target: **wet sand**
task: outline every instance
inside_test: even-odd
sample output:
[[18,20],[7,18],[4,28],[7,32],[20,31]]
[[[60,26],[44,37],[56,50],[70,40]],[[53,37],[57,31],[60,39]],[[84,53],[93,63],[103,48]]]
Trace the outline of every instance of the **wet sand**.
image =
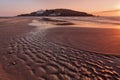
[[[6,80],[110,80],[119,80],[120,78],[120,57],[108,54],[110,55],[104,55],[107,53],[101,54],[95,53],[96,47],[102,45],[100,44],[105,45],[101,43],[101,39],[102,40],[108,39],[112,40],[107,43],[114,41],[113,37],[114,37],[114,35],[117,35],[115,38],[119,39],[119,30],[110,30],[104,30],[81,28],[57,28],[47,29],[41,28],[43,29],[36,28],[32,26],[28,26],[28,23],[32,22],[33,18],[12,18],[14,19],[0,20],[0,36],[1,44],[0,42],[1,52],[1,60],[2,68],[0,68],[0,74],[6,75],[5,76],[0,76],[1,79],[8,77]],[[101,48],[101,53],[103,49],[100,46],[100,49],[98,49],[98,53],[99,52]],[[108,37],[104,39],[102,39],[103,35]],[[95,49],[88,48],[91,46],[95,47]],[[96,40],[98,40],[98,43],[95,43]],[[112,39],[109,35],[112,35]],[[93,50],[94,51],[89,51],[89,50]],[[110,50],[113,51],[117,51],[115,50]],[[113,32],[110,34],[111,31]],[[91,41],[91,43],[88,42]],[[116,31],[118,32],[117,34]],[[113,34],[114,31],[115,33]],[[95,45],[97,44],[98,46]]]
[[[77,28],[73,27],[63,27],[65,28],[61,27],[63,28],[59,27],[61,28],[55,28],[51,29],[48,31],[48,35],[49,39],[50,39],[54,42],[56,42],[58,39],[58,42],[71,46],[75,48],[84,50],[92,52],[100,53],[104,54],[119,55],[120,55],[120,29],[110,29],[94,28],[81,28],[75,27]],[[53,36],[50,36],[51,35]]]
[[[31,26],[28,26],[28,23],[30,23],[32,19],[18,18],[0,18],[0,65],[1,63],[0,68],[0,80],[22,80],[22,77],[18,77],[21,75],[17,74],[19,75],[15,74],[11,74],[11,71],[9,74],[9,70],[7,71],[6,69],[8,68],[4,65],[9,65],[9,62],[8,64],[9,59],[8,57],[8,61],[6,61],[5,61],[8,51],[8,46],[10,43],[12,38],[13,39],[18,37],[16,36],[20,36],[31,31],[31,30],[36,27]],[[18,70],[16,69],[18,68],[14,69],[14,70]]]

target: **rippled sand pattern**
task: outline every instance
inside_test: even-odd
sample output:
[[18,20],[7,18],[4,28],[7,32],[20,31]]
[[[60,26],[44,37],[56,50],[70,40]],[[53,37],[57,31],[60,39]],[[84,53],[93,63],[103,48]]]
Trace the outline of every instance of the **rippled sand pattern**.
[[[59,44],[52,42],[49,41],[45,35],[46,35],[45,32],[41,30],[37,30],[29,33],[24,36],[23,37],[11,40],[11,44],[9,45],[9,49],[7,53],[9,58],[12,58],[8,60],[9,66],[11,65],[12,66],[10,69],[12,70],[13,67],[16,67],[21,63],[21,66],[27,68],[24,70],[27,70],[30,74],[30,75],[34,77],[35,78],[30,80],[120,80],[120,57],[104,55],[81,50],[79,50],[72,48],[72,47]],[[28,80],[27,78],[26,80]],[[7,61],[7,58],[6,59]]]

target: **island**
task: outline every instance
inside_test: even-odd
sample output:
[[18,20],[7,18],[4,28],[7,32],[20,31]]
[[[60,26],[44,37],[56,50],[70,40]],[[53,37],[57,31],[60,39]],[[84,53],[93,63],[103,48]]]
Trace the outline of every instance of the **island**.
[[92,16],[94,15],[84,12],[82,12],[69,9],[47,9],[45,10],[40,10],[26,14],[21,14],[17,16]]

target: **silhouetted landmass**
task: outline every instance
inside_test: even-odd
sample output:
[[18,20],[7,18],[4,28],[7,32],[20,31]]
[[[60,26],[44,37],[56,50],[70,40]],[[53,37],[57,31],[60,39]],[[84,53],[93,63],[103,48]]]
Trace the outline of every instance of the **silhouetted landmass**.
[[68,9],[52,9],[48,10],[41,10],[34,12],[33,12],[29,14],[23,14],[17,16],[94,16],[91,14],[89,14],[85,12],[76,11]]

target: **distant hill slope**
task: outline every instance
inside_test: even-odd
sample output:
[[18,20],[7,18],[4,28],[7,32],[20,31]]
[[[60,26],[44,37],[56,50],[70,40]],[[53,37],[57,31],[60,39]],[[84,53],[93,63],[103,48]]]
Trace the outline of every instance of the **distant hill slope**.
[[95,15],[104,16],[120,16],[120,9],[116,9],[118,10],[114,10],[104,11],[92,13]]
[[48,10],[42,10],[30,13],[31,14],[22,14],[17,16],[92,16],[94,15],[83,12],[76,11],[68,9],[50,9]]

